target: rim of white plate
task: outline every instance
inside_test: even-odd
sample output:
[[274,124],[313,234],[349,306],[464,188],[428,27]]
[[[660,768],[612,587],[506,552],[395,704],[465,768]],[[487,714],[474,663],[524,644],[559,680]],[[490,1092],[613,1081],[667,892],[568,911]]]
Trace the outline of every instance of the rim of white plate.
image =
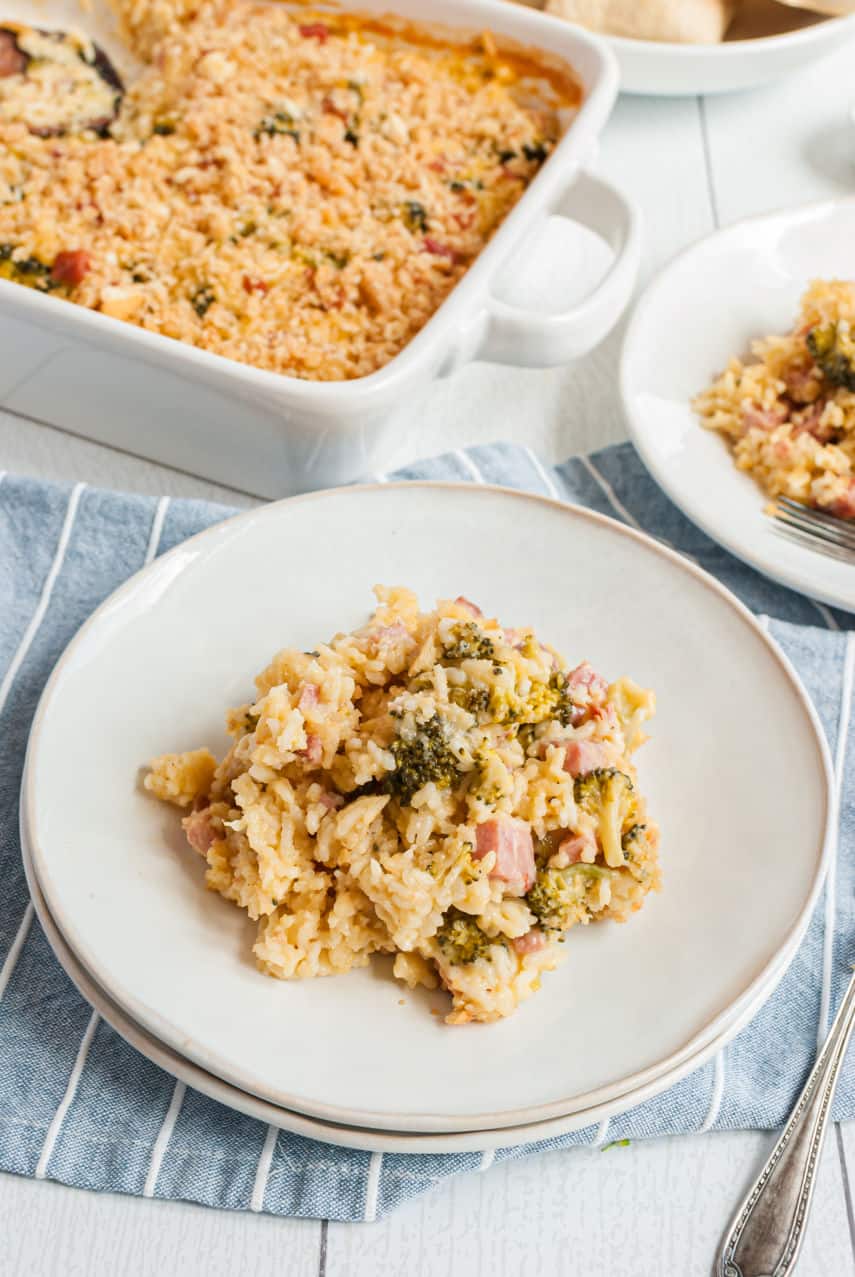
[[[260,1095],[267,1089],[249,1075],[238,1078],[214,1050],[202,1048],[174,1023],[126,989],[115,987],[77,928],[51,900],[50,881],[43,876],[44,856],[38,838],[33,760],[46,725],[51,703],[68,663],[106,612],[134,593],[141,581],[191,549],[234,534],[234,529],[275,515],[277,508],[336,496],[345,500],[349,494],[411,490],[449,490],[470,489],[546,505],[565,514],[604,526],[662,557],[718,595],[763,644],[782,671],[806,717],[824,786],[823,823],[815,873],[806,899],[771,958],[732,1001],[676,1050],[654,1065],[584,1093],[543,1104],[471,1115],[483,1129],[516,1126],[589,1109],[638,1089],[697,1052],[699,1044],[718,1038],[738,1007],[751,1003],[779,966],[792,943],[806,925],[822,886],[831,850],[836,800],[830,752],[818,716],[792,664],[745,605],[712,575],[652,537],[596,511],[558,499],[500,485],[423,480],[357,484],[298,495],[249,510],[195,534],[131,576],[99,606],[77,632],[57,662],[40,697],[29,736],[21,793],[21,818],[28,831],[33,862],[46,902],[70,947],[98,982],[138,1024],[203,1068],[239,1088]],[[282,1093],[279,1106],[346,1125],[383,1127],[399,1122],[393,1129],[419,1129],[416,1123],[443,1124],[450,1120],[444,1114],[381,1114],[355,1111]]]
[[34,908],[55,957],[80,994],[125,1041],[168,1074],[219,1103],[277,1128],[336,1147],[346,1147],[368,1152],[422,1154],[493,1151],[553,1138],[590,1126],[599,1125],[660,1094],[702,1066],[740,1032],[773,994],[794,957],[805,931],[793,939],[790,950],[751,1004],[746,1004],[714,1040],[679,1065],[644,1086],[605,1104],[562,1117],[515,1127],[457,1132],[399,1132],[335,1124],[286,1109],[245,1091],[203,1069],[150,1034],[117,1005],[81,963],[51,915],[41,891],[22,822],[22,860]]
[[[696,512],[685,490],[672,481],[647,443],[647,432],[636,418],[633,407],[633,395],[628,384],[628,367],[634,346],[645,326],[649,310],[655,306],[661,293],[667,288],[671,274],[713,242],[738,237],[742,228],[831,213],[842,206],[851,206],[855,211],[855,195],[783,206],[747,217],[713,230],[679,251],[661,268],[647,285],[632,309],[621,346],[619,369],[619,390],[630,437],[648,471],[663,491],[691,522],[734,556],[770,579],[807,597],[855,613],[855,571],[850,594],[836,593],[815,586],[810,569],[819,552],[777,538],[769,520],[770,545],[791,557],[796,565],[804,561],[803,570],[796,566],[779,568],[773,558],[751,552],[740,542]],[[764,498],[763,490],[756,485],[758,510],[762,509]],[[733,468],[731,458],[723,451],[722,462]]]

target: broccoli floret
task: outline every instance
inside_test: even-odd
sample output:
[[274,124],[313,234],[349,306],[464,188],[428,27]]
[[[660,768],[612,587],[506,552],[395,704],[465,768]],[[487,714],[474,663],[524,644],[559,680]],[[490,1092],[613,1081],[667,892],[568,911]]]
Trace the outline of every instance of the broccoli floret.
[[638,853],[646,842],[647,825],[635,823],[623,834],[621,840],[621,844],[625,859],[633,859]]
[[574,783],[574,794],[577,804],[597,821],[599,839],[607,865],[614,867],[624,864],[624,853],[621,844],[622,829],[632,817],[634,806],[634,790],[631,780],[627,775],[615,768],[600,768],[576,779]]
[[602,866],[587,864],[581,862],[563,869],[553,868],[541,869],[533,886],[525,897],[527,905],[544,930],[566,931],[578,916],[580,901],[590,880],[609,876],[610,871]]
[[386,783],[390,791],[404,804],[408,804],[416,792],[431,781],[442,788],[448,787],[459,778],[457,760],[448,743],[446,726],[440,716],[435,714],[431,719],[417,727],[411,738],[398,737],[391,743],[391,750],[395,758],[395,770],[388,775]]
[[481,713],[487,712],[490,708],[491,696],[489,690],[485,688],[469,686],[453,686],[449,692],[449,699],[456,705],[476,716]]
[[549,686],[555,697],[555,701],[551,716],[563,726],[569,726],[573,724],[579,711],[579,707],[573,700],[568,687],[566,675],[560,671],[556,671],[550,677]]
[[808,332],[806,342],[809,351],[826,380],[835,386],[841,386],[855,393],[855,343],[848,323],[833,323],[817,325]]
[[475,659],[488,660],[493,658],[495,649],[492,641],[471,621],[453,627],[443,649],[444,658],[451,661],[467,659]]
[[487,955],[493,942],[480,928],[474,918],[452,907],[445,916],[442,924],[436,934],[437,941],[446,960],[452,965],[467,965]]

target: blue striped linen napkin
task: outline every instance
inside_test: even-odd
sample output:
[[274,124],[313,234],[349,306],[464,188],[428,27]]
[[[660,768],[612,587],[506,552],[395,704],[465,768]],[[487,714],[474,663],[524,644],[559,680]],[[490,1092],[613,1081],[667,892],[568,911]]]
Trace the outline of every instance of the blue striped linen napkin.
[[[46,677],[76,629],[113,589],[146,561],[232,513],[224,507],[187,500],[160,500],[6,476],[0,485],[0,867],[4,888],[0,898],[0,1169],[77,1186],[293,1216],[371,1220],[453,1174],[483,1170],[494,1160],[523,1157],[536,1151],[711,1129],[773,1127],[782,1124],[811,1065],[817,1043],[842,995],[855,936],[855,734],[846,745],[855,665],[854,619],[777,586],[725,553],[685,519],[657,488],[628,444],[546,469],[527,448],[497,445],[457,452],[381,477],[487,481],[558,496],[621,519],[668,542],[720,579],[769,624],[771,632],[797,668],[815,703],[835,758],[841,805],[838,857],[804,941],[780,986],[758,1015],[715,1059],[665,1093],[598,1127],[496,1154],[384,1155],[337,1149],[268,1127],[187,1089],[134,1051],[84,1002],[54,959],[29,902],[19,853],[17,801],[28,728]],[[840,1079],[834,1117],[855,1119],[855,1058]]]

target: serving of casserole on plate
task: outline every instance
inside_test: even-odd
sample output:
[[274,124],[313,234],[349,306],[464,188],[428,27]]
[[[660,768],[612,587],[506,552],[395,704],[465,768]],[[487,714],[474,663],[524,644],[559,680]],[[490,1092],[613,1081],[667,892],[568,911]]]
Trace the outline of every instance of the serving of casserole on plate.
[[379,605],[368,624],[309,651],[281,650],[258,677],[254,699],[227,713],[233,743],[219,765],[207,748],[157,757],[144,783],[155,795],[191,811],[182,822],[189,844],[207,860],[206,884],[259,920],[254,953],[261,970],[281,980],[342,973],[366,964],[373,953],[394,953],[394,974],[408,986],[444,987],[453,997],[449,1023],[496,1020],[510,1014],[562,958],[565,935],[573,926],[607,918],[625,921],[659,885],[658,827],[648,820],[631,758],[654,706],[654,695],[624,678],[610,684],[586,660],[571,668],[529,628],[507,629],[462,596],[423,614],[411,590],[376,588]]

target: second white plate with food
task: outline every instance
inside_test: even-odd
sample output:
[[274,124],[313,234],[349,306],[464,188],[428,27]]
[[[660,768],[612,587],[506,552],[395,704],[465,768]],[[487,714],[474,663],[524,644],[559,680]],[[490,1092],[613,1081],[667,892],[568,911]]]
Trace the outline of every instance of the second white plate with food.
[[[279,1105],[331,1121],[396,1130],[448,1131],[520,1125],[606,1103],[684,1061],[732,1020],[734,1006],[762,990],[792,944],[820,889],[831,798],[828,755],[813,711],[787,663],[748,613],[716,582],[651,540],[602,517],[525,494],[484,487],[416,483],[326,492],[250,512],[180,546],[134,578],[103,605],[70,646],[45,691],[31,737],[23,800],[35,866],[49,907],[74,951],[108,994],[149,1032],[210,1072]],[[335,666],[324,640],[367,623],[371,586],[377,581],[415,588],[425,608],[463,593],[510,628],[511,656],[488,621],[471,613],[441,661],[449,717],[465,659],[455,646],[496,638],[484,677],[495,695],[510,663],[529,661],[531,691],[542,654],[525,627],[566,655],[569,668],[587,659],[608,676],[608,694],[587,678],[574,682],[563,747],[529,751],[530,801],[561,799],[565,768],[587,772],[582,748],[609,742],[622,674],[659,696],[650,741],[638,755],[638,786],[661,829],[664,885],[624,927],[603,922],[566,933],[566,961],[510,1017],[491,1024],[443,1024],[451,1003],[444,992],[408,991],[392,980],[389,959],[326,979],[274,980],[259,971],[251,955],[257,929],[240,909],[203,888],[203,865],[183,841],[177,812],[152,800],[139,783],[146,762],[167,750],[226,747],[223,711],[253,701],[252,678],[279,648],[295,649],[275,671]],[[226,775],[239,788],[269,785],[298,821],[325,821],[321,792],[312,791],[312,813],[293,803],[275,750],[297,749],[331,788],[373,787],[362,779],[366,758],[401,760],[397,732],[408,740],[410,703],[397,704],[390,722],[378,726],[378,702],[365,693],[361,720],[371,741],[328,759],[330,721],[308,732],[319,703],[302,685],[280,693],[285,719],[247,771],[233,754]],[[318,952],[308,904],[294,911],[290,885],[276,880],[274,931],[261,950],[269,970]],[[389,825],[378,823],[361,889],[387,921],[401,902],[388,851]],[[337,892],[325,873],[361,874],[346,826],[337,825],[336,845],[319,835],[302,883]],[[229,818],[227,879],[215,850],[212,884],[239,898],[256,870],[242,843],[242,820]],[[406,819],[410,846],[418,845],[428,813],[453,848],[464,817],[421,796]],[[513,816],[512,837],[475,850],[485,869],[525,868],[523,819]],[[421,878],[405,873],[416,935],[434,907],[412,884],[446,883],[449,865],[439,851]],[[505,934],[521,903],[501,898],[478,914],[488,937]],[[515,784],[486,755],[478,764],[486,801],[502,807],[501,786]],[[341,899],[349,930],[376,925],[355,891]],[[387,626],[383,661],[358,665],[381,676],[403,635]],[[449,952],[466,939],[457,917],[444,916]],[[256,713],[247,709],[233,725],[259,742]],[[627,883],[598,863],[594,882],[609,878],[618,901]],[[486,991],[468,983],[461,1007],[472,1010]],[[500,993],[513,945],[508,939],[496,975]],[[475,892],[482,870],[457,857]],[[355,814],[333,796],[334,812]],[[282,848],[283,814],[273,831]],[[467,741],[443,737],[462,753]]]
[[[680,255],[652,282],[638,304],[625,336],[621,370],[621,390],[631,436],[651,474],[683,512],[721,545],[774,580],[828,604],[855,612],[855,567],[786,540],[776,530],[766,511],[771,498],[750,473],[738,469],[723,435],[703,427],[691,401],[721,374],[734,356],[749,365],[758,362],[750,347],[759,338],[788,335],[801,324],[800,302],[812,281],[855,280],[855,200],[842,200],[790,209],[740,222],[703,239]],[[748,418],[767,434],[782,401],[772,395],[764,412]],[[795,481],[805,470],[797,443],[789,469]],[[749,387],[744,386],[732,396],[739,412],[749,405]],[[797,364],[785,349],[782,373],[790,378]],[[790,405],[801,422],[808,404]],[[808,383],[804,395],[813,395],[816,387]]]

